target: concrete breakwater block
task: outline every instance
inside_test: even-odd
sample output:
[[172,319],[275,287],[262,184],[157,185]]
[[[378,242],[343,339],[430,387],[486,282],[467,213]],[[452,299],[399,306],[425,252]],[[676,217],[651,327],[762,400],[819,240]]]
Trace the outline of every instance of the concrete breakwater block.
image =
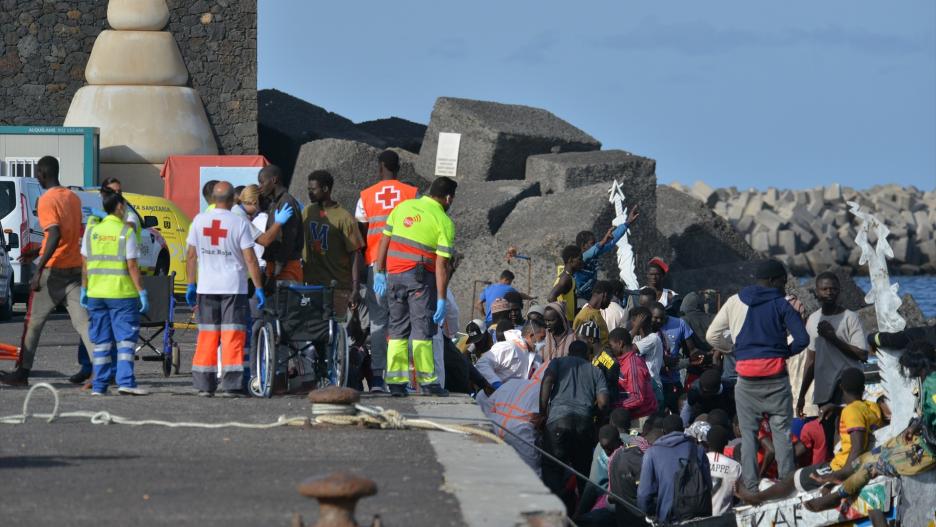
[[522,181],[496,181],[488,182],[460,181],[458,187],[455,200],[448,213],[455,224],[458,240],[473,240],[481,236],[490,236],[496,234],[519,202],[524,199],[541,195],[540,184],[536,182]]
[[605,150],[601,151],[534,155],[527,158],[526,165],[526,179],[540,182],[543,193],[560,192],[597,183],[605,183],[610,187],[611,182],[617,179],[623,181],[626,197],[643,198],[648,192],[653,192],[656,162],[652,159],[632,154],[622,150]]
[[440,97],[436,101],[422,145],[417,168],[423,178],[434,179],[439,132],[461,133],[457,171],[459,180],[485,181],[524,178],[527,156],[549,153],[556,147],[562,152],[599,150],[602,145],[596,139],[546,110],[525,106],[456,98]]

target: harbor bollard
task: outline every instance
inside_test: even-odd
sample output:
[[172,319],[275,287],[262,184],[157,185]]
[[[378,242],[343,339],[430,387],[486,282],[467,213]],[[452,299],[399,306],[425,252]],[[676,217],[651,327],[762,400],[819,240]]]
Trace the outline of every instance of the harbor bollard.
[[363,497],[372,496],[377,493],[377,487],[375,482],[348,472],[336,472],[325,476],[308,479],[298,486],[299,493],[306,497],[317,499],[319,504],[319,519],[312,527],[359,527],[354,517],[354,513],[358,500]]

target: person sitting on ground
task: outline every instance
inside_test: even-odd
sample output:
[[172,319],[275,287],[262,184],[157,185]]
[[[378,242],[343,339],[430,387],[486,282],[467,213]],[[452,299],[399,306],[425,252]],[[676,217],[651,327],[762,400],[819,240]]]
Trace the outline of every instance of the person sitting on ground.
[[620,327],[626,327],[627,315],[627,310],[623,307],[626,303],[625,286],[621,280],[608,280],[611,291],[611,300],[608,307],[601,309],[601,315],[608,327],[609,332]]
[[662,419],[650,418],[644,424],[641,436],[637,436],[630,444],[625,444],[611,455],[608,462],[609,490],[626,501],[625,505],[614,500],[610,500],[614,507],[617,526],[641,525],[645,523],[644,515],[637,506],[638,487],[644,456],[651,444],[657,441],[663,434],[663,424]]
[[685,322],[676,317],[668,315],[665,307],[660,302],[655,302],[650,306],[651,314],[651,327],[660,337],[664,352],[664,360],[660,378],[664,395],[664,402],[667,409],[674,414],[679,414],[678,399],[684,392],[680,371],[688,365],[688,359],[697,364],[701,364],[702,360],[701,354],[696,353],[692,330]]
[[820,309],[810,315],[805,326],[811,340],[806,350],[802,379],[796,403],[796,417],[805,418],[806,393],[813,384],[813,402],[818,408],[825,432],[827,443],[831,443],[839,407],[842,402],[842,395],[836,388],[843,371],[849,368],[861,368],[861,364],[867,360],[868,354],[866,336],[858,314],[839,305],[840,282],[835,274],[827,272],[819,274],[815,281],[815,294],[821,305]]
[[663,282],[669,270],[669,266],[659,257],[654,257],[649,261],[646,276],[647,286],[655,290],[656,294],[655,300],[661,303],[666,309],[675,308],[675,312],[678,312],[677,293],[667,288],[663,287]]
[[685,426],[694,421],[697,416],[708,413],[716,409],[720,409],[725,412],[729,420],[735,415],[735,405],[733,388],[722,382],[720,372],[716,369],[708,369],[693,384],[687,394],[686,402],[679,411]]
[[588,358],[591,360],[598,356],[600,348],[599,346],[601,337],[600,331],[597,325],[592,321],[588,321],[581,325],[580,325],[576,333],[578,340],[585,342],[588,347]]
[[[496,299],[503,298],[509,292],[517,292],[515,288],[512,286],[515,276],[513,272],[509,270],[504,270],[500,275],[498,281],[485,287],[480,294],[476,305],[479,310],[485,314],[485,320],[489,325],[492,321],[491,312],[491,306]],[[533,298],[526,295],[521,295],[525,301]]]
[[563,304],[559,302],[551,302],[544,307],[544,324],[547,329],[547,343],[543,357],[544,361],[548,361],[560,357],[567,356],[569,347],[577,338],[572,328],[571,322],[565,315],[565,309]]
[[839,470],[850,465],[869,449],[873,430],[882,423],[880,407],[875,403],[862,400],[865,383],[864,372],[856,368],[849,368],[842,372],[839,383],[843,400],[847,405],[842,411],[839,425],[841,448],[832,461],[822,463],[799,469],[791,476],[761,492],[752,492],[740,484],[735,492],[741,499],[750,504],[757,505],[765,501],[787,497],[794,489],[800,492],[809,492],[820,488],[825,481],[825,476],[840,477]]
[[828,454],[826,435],[823,429],[821,421],[817,419],[813,419],[805,423],[801,428],[794,446],[795,453],[798,465],[803,467],[820,464],[827,461],[832,458]]
[[[911,476],[936,468],[936,350],[932,343],[920,340],[911,343],[899,360],[903,374],[908,378],[920,380],[920,393],[917,403],[918,410],[917,415],[903,432],[891,438],[882,445],[853,460],[836,473],[827,475],[822,481],[838,481],[844,479],[842,486],[832,493],[806,502],[805,507],[813,512],[835,507],[841,499],[853,499],[877,474],[890,477]],[[847,414],[843,410],[842,419]]]
[[[608,482],[608,459],[616,450],[624,445],[621,435],[614,425],[608,424],[601,427],[598,432],[598,443],[595,447],[592,459],[591,470],[588,475],[590,480],[585,489],[577,505],[575,516],[579,517],[590,512],[596,513],[588,516],[585,525],[600,524],[596,517],[598,510],[604,509],[613,514],[613,506],[609,508],[608,501],[601,490],[607,488]],[[613,521],[612,515],[604,522]],[[581,526],[581,521],[576,523]]]
[[578,272],[583,266],[582,254],[580,248],[573,245],[564,247],[561,254],[562,264],[557,267],[557,278],[551,291],[548,297],[548,302],[554,302],[559,301],[564,303],[564,314],[568,320],[574,320],[577,309],[576,300],[576,285],[574,277],[574,273]]
[[581,325],[587,322],[592,322],[597,326],[600,335],[599,340],[599,350],[606,348],[609,329],[604,319],[601,314],[601,310],[605,309],[611,304],[611,284],[606,281],[599,281],[594,284],[589,301],[582,308],[576,316],[573,322],[573,329],[578,330]]
[[613,388],[609,384],[609,390],[617,390],[615,406],[629,411],[631,418],[637,419],[649,416],[656,412],[658,405],[651,374],[645,360],[640,357],[629,333],[624,328],[618,328],[611,332],[609,339],[609,347],[611,354],[615,356],[619,367],[619,375]]
[[637,499],[638,505],[644,513],[661,523],[673,523],[712,515],[712,485],[709,462],[704,450],[691,438],[683,433],[684,428],[681,419],[673,414],[663,418],[663,436],[656,440],[644,456],[640,474]]
[[[596,412],[604,412],[608,406],[608,391],[605,379],[601,372],[587,360],[587,344],[578,340],[569,347],[569,355],[550,361],[545,373],[540,391],[540,415],[546,425],[543,439],[545,451],[584,475],[588,471],[592,451],[596,442],[593,422]],[[546,462],[543,467],[543,481],[555,494],[560,495],[568,478],[565,473],[565,469],[553,462]],[[577,481],[579,495],[584,489],[585,481]]]
[[741,474],[741,464],[722,453],[731,437],[731,432],[721,426],[715,425],[709,429],[706,441],[707,453],[712,481],[712,515],[716,516],[728,513],[733,506],[735,485]]
[[494,345],[494,337],[487,331],[483,320],[479,319],[475,319],[467,324],[466,328],[467,342],[466,350],[468,366],[468,378],[469,382],[474,388],[474,393],[483,391],[489,395],[493,393],[494,389],[481,373],[477,370],[475,363]]
[[[504,332],[504,340],[496,342],[476,363],[476,367],[495,391],[504,383],[511,378],[528,379],[542,361],[539,352],[545,337],[545,327],[535,322],[530,322],[521,330],[510,329]],[[484,400],[479,393],[479,401]]]
[[663,361],[663,345],[660,337],[651,328],[651,313],[647,308],[640,306],[631,310],[629,314],[629,322],[634,343],[640,356],[645,360],[653,381],[653,388],[657,402],[657,411],[662,413],[664,400],[660,378]]
[[576,244],[582,253],[583,265],[581,269],[574,273],[577,297],[586,300],[591,298],[593,288],[597,280],[599,262],[601,256],[614,250],[618,242],[628,231],[629,227],[639,216],[636,205],[630,207],[626,222],[616,227],[611,226],[599,243],[592,231],[581,231],[576,236]]

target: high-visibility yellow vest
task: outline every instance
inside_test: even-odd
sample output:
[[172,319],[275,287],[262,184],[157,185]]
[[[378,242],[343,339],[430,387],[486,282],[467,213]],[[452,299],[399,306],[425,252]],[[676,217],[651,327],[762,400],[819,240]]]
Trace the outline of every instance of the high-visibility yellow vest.
[[451,258],[454,248],[455,227],[441,204],[429,196],[407,200],[396,206],[386,221],[383,232],[384,236],[390,237],[386,266],[386,271],[390,274],[404,273],[422,264],[428,272],[435,272],[436,257]]
[[126,254],[127,236],[132,231],[119,217],[109,215],[100,221],[90,216],[85,233],[86,262],[88,278],[87,295],[91,298],[124,299],[137,297],[139,294],[129,274]]
[[[572,277],[572,286],[568,292],[558,297],[557,300],[565,303],[566,311],[566,316],[569,321],[570,322],[574,320],[576,312],[576,287],[574,277]],[[558,284],[561,278],[565,268],[563,264],[557,267],[557,277],[554,282],[554,286]]]

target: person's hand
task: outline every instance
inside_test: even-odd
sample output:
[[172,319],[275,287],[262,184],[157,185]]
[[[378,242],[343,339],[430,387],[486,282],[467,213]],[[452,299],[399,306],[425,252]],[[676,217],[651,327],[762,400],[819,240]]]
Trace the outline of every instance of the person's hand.
[[629,208],[626,222],[631,225],[638,219],[640,215],[638,211],[638,205],[634,205]]
[[87,309],[88,307],[88,300],[87,291],[86,287],[81,287],[80,290],[80,298],[79,303],[83,308]]
[[634,316],[633,328],[638,329],[642,328],[648,317],[642,313]]
[[434,314],[432,320],[437,325],[441,325],[443,322],[445,317],[446,299],[437,299],[437,306]]
[[186,302],[190,307],[194,307],[196,305],[197,297],[197,285],[193,283],[189,283],[186,291],[185,298]]
[[613,232],[614,234],[615,227],[611,226],[606,233],[600,243],[600,245],[604,245],[608,243],[613,237]]
[[819,417],[820,421],[824,421],[830,418],[834,417],[835,411],[837,407],[835,404],[828,403],[819,408]]
[[828,340],[832,340],[836,339],[835,328],[827,321],[824,320],[818,323],[817,329],[818,335]]
[[139,312],[142,314],[146,314],[149,309],[148,293],[145,289],[139,292],[139,297],[141,306]]
[[495,390],[490,384],[483,386],[482,391],[488,396],[492,396],[495,391]]
[[91,208],[90,211],[89,215],[94,216],[100,219],[104,219],[108,214],[107,212],[99,208]]
[[41,272],[37,272],[33,274],[30,280],[30,289],[37,292],[41,290],[40,280],[41,276]]
[[914,437],[920,433],[919,421],[915,420],[902,432],[905,442],[909,443],[913,441]]
[[294,212],[290,204],[285,204],[278,210],[274,214],[274,223],[284,224],[291,218]]
[[542,431],[545,427],[546,420],[545,417],[537,413],[531,415],[530,420],[531,423],[536,430]]
[[387,282],[387,278],[385,273],[382,272],[376,273],[375,271],[374,278],[373,290],[377,297],[383,297],[386,292]]
[[20,256],[17,258],[18,262],[23,263],[28,263],[35,259],[39,254],[39,249],[35,247],[29,250],[21,252]]
[[699,350],[695,350],[690,356],[690,364],[694,366],[698,366],[703,364],[705,357],[705,353]]
[[805,418],[805,402],[804,397],[800,396],[797,401],[795,411],[795,415],[800,418]]
[[257,300],[257,309],[260,310],[264,308],[266,301],[266,297],[265,293],[262,288],[255,288],[255,297]]

